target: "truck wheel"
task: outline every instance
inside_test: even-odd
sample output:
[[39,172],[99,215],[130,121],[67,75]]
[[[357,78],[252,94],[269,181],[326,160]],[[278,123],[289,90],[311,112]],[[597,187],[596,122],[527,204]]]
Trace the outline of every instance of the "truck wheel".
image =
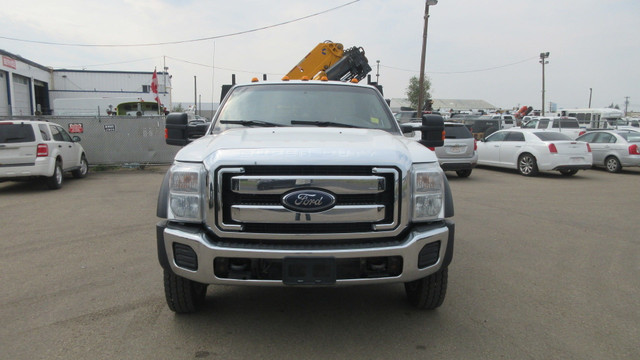
[[74,178],[85,178],[88,172],[88,163],[84,154],[83,153],[81,157],[80,168],[71,172]]
[[176,275],[170,271],[166,270],[164,272],[164,284],[166,301],[169,309],[177,313],[192,313],[198,310],[204,303],[206,293],[207,285],[195,282]]
[[620,172],[622,168],[619,161],[616,157],[612,156],[610,156],[605,160],[606,170],[612,173],[616,173]]
[[447,286],[448,268],[446,267],[427,277],[410,282],[404,284],[407,297],[411,305],[417,308],[430,310],[439,307],[443,302],[445,298]]
[[469,177],[471,175],[472,169],[466,169],[462,170],[457,170],[456,173],[458,177],[465,178]]
[[61,161],[57,160],[54,168],[54,172],[52,176],[46,178],[46,183],[48,188],[51,189],[60,189],[62,185],[63,181],[63,173]]
[[518,160],[518,170],[521,175],[528,176],[534,176],[538,174],[537,162],[534,156],[530,154],[526,153],[520,156]]

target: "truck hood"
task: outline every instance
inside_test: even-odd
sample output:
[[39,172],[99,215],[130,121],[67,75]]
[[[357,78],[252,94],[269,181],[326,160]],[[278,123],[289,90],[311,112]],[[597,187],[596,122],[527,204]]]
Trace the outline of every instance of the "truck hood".
[[438,162],[434,153],[414,140],[380,130],[368,129],[300,127],[271,128],[243,128],[231,129],[219,134],[205,136],[193,142],[179,151],[174,159],[179,162],[202,162],[209,166],[275,165],[358,165],[410,167],[412,163]]

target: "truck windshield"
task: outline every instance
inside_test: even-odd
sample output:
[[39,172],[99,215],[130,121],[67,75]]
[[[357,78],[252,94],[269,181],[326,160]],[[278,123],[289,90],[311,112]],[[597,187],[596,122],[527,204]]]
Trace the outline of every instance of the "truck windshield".
[[270,84],[247,86],[239,86],[233,90],[219,112],[214,130],[218,131],[261,123],[267,123],[273,126],[309,126],[352,127],[378,129],[398,133],[398,128],[396,122],[384,101],[373,88],[326,84]]

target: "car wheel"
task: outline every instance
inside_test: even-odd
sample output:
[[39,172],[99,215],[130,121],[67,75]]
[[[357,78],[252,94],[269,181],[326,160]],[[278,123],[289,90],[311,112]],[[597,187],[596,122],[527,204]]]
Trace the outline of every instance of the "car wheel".
[[622,168],[619,161],[616,157],[612,156],[609,157],[605,159],[606,170],[612,173],[616,173],[620,172]]
[[71,172],[74,178],[85,178],[88,172],[88,163],[84,154],[83,153],[81,157],[80,168]]
[[518,160],[518,170],[521,175],[528,176],[533,176],[537,175],[538,171],[537,164],[536,160],[534,156],[530,154],[522,154]]
[[176,275],[170,271],[166,270],[164,272],[164,280],[165,296],[168,307],[173,311],[177,313],[192,313],[196,311],[204,304],[206,293],[207,285],[195,282]]
[[456,173],[458,177],[465,178],[470,176],[472,171],[472,169],[466,169],[462,170],[457,170]]
[[405,283],[405,291],[408,299],[411,305],[417,308],[430,310],[438,307],[443,303],[446,294],[448,273],[448,268],[445,267],[437,272],[424,278]]
[[54,170],[54,172],[52,176],[46,178],[46,183],[48,188],[51,189],[60,189],[62,185],[63,181],[63,176],[62,163],[58,160],[55,165]]
[[560,173],[565,176],[571,176],[575,175],[578,171],[579,170],[560,170]]

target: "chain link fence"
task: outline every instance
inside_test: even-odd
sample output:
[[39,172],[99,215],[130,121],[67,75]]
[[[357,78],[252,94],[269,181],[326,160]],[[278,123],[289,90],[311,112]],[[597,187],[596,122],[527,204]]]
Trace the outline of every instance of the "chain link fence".
[[20,119],[25,120],[38,120],[47,121],[59,124],[69,132],[71,136],[77,136],[81,138],[81,143],[86,153],[89,165],[137,166],[170,164],[180,147],[167,145],[164,138],[165,116],[155,116],[133,117],[129,116],[85,117],[28,116],[15,116],[13,117],[0,117],[0,120]]

